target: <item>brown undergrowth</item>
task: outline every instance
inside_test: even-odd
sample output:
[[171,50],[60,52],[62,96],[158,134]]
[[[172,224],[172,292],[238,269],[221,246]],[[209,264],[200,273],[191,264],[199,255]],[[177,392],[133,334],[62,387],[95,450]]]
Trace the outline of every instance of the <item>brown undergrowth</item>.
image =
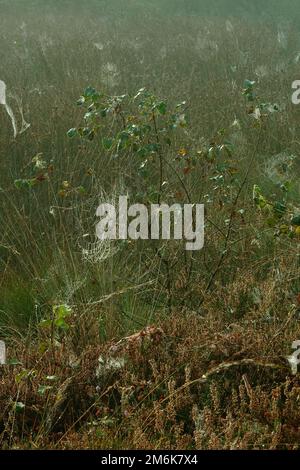
[[[79,352],[74,349],[75,334],[71,327],[67,335],[47,348],[42,333],[38,332],[28,347],[24,341],[9,346],[9,356],[18,358],[1,368],[0,423],[1,448],[70,448],[223,449],[295,449],[299,447],[300,393],[299,377],[292,375],[286,358],[291,344],[299,332],[297,306],[283,319],[274,317],[271,321],[263,317],[259,308],[233,321],[228,320],[226,313],[215,315],[216,295],[207,298],[204,307],[204,316],[186,311],[176,313],[156,325],[150,326],[130,336],[101,344],[96,337]],[[233,288],[225,301],[233,303],[235,294]]]

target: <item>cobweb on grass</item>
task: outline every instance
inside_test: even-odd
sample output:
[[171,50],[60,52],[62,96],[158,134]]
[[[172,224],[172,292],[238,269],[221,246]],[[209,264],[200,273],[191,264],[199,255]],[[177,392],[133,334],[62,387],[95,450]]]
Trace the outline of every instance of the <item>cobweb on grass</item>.
[[[89,225],[94,227],[93,240],[92,242],[87,241],[84,246],[81,244],[81,251],[83,259],[88,262],[95,264],[102,262],[114,256],[120,249],[120,243],[116,240],[101,240],[96,237],[96,233],[95,226],[97,222],[96,215],[96,209],[99,205],[103,203],[107,203],[111,204],[115,207],[118,207],[118,196],[117,191],[110,195],[108,195],[101,189],[100,189],[97,196],[92,199],[89,204],[89,213],[92,214],[93,219],[88,221]],[[84,240],[90,238],[90,232],[83,235]]]
[[98,240],[93,243],[89,243],[88,247],[82,249],[82,256],[84,260],[94,264],[99,263],[115,255],[120,249],[110,240]]
[[46,291],[51,293],[56,302],[66,304],[72,304],[76,293],[80,294],[80,290],[84,287],[87,281],[87,273],[83,270],[73,271],[64,255],[59,249],[53,253],[53,259],[43,278],[38,279],[41,284]]
[[266,160],[264,167],[264,173],[273,183],[278,184],[282,184],[288,180],[292,179],[295,174],[295,165],[297,158],[295,155],[291,154],[287,151],[282,152]]
[[30,126],[31,124],[26,121],[24,117],[22,101],[18,96],[14,95],[13,97],[17,103],[18,108],[21,118],[21,128],[18,132],[19,135],[26,131]]
[[4,106],[7,113],[10,118],[13,129],[14,139],[19,134],[21,134],[27,130],[30,126],[30,124],[26,122],[23,112],[22,102],[20,98],[14,95],[11,96],[15,99],[15,100],[17,104],[19,112],[21,116],[21,128],[19,131],[16,119],[12,109],[7,102],[6,91],[6,85],[4,81],[0,80],[0,105]]

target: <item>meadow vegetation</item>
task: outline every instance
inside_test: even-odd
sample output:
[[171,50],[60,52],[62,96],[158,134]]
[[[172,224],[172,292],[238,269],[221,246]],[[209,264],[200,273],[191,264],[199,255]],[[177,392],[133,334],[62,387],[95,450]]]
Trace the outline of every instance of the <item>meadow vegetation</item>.
[[[291,103],[292,82],[300,78],[300,20],[296,2],[266,2],[262,12],[259,2],[214,1],[65,1],[1,0],[0,5],[0,79],[7,84],[7,98],[17,118],[18,130],[27,122],[31,125],[14,139],[9,116],[0,104],[0,338],[7,343],[8,363],[0,368],[0,448],[221,449],[299,449],[300,391],[299,375],[293,375],[286,357],[292,353],[291,343],[300,338],[300,255],[299,108]],[[97,241],[95,237],[96,209],[100,202],[112,202],[125,193],[134,202],[205,203],[205,247],[199,252],[186,252],[184,241]]]

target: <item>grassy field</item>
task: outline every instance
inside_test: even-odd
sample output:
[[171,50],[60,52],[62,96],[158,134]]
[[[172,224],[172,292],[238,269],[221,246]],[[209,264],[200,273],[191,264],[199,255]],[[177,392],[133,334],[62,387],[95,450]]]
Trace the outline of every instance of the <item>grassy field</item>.
[[[300,263],[299,106],[292,105],[292,82],[300,78],[300,17],[296,2],[264,2],[263,12],[259,2],[167,0],[163,1],[0,1],[0,79],[7,85],[7,101],[16,117],[18,134],[14,139],[12,123],[5,106],[0,105],[0,336],[6,342],[8,363],[0,369],[0,448],[187,449],[299,449],[300,391],[299,375],[293,374],[286,357],[292,353],[292,342],[300,338]],[[182,241],[97,241],[95,237],[96,209],[100,202],[114,202],[125,193],[132,202],[205,203],[205,246],[201,251],[187,252]],[[84,117],[91,102],[89,116]]]

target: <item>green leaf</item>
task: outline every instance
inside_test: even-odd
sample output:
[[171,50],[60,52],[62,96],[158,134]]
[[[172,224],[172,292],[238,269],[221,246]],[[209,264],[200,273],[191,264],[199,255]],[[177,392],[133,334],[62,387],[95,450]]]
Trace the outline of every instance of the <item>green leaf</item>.
[[59,328],[66,330],[69,329],[69,326],[63,318],[59,318],[55,320],[55,325],[58,329]]
[[297,215],[293,217],[291,221],[291,224],[295,226],[300,226],[300,215]]
[[47,328],[51,327],[52,323],[52,320],[50,319],[44,319],[40,321],[39,326],[42,328]]
[[15,403],[14,404],[14,408],[17,413],[18,413],[22,412],[25,408],[25,404],[21,402],[17,402]]
[[46,380],[53,382],[53,381],[57,381],[58,379],[58,377],[54,375],[50,376],[46,376]]
[[83,137],[88,137],[88,135],[89,135],[91,131],[90,128],[86,127],[82,129],[82,133]]
[[130,138],[130,134],[126,131],[122,131],[119,135],[118,147],[118,151],[123,149],[126,148],[126,147],[128,143]]
[[77,189],[78,193],[80,193],[82,195],[86,194],[86,190],[83,186],[79,186]]
[[36,372],[35,370],[31,370],[23,369],[22,371],[18,373],[15,377],[15,382],[17,383],[21,383],[22,380],[32,378],[36,376]]
[[105,150],[110,150],[113,145],[114,141],[113,139],[109,138],[103,138],[102,140],[102,144]]
[[289,226],[285,224],[281,224],[283,225],[280,225],[279,230],[280,234],[285,234],[285,235],[289,233]]
[[36,183],[36,179],[34,178],[30,179],[18,179],[14,181],[14,186],[15,184],[16,188],[21,189],[29,188],[33,187]]
[[95,136],[95,131],[93,130],[91,130],[88,135],[88,137],[87,135],[88,140],[93,141]]
[[38,394],[42,396],[48,391],[52,389],[54,387],[47,385],[40,385],[38,389]]
[[254,185],[253,188],[253,200],[256,207],[262,209],[267,205],[267,201],[266,200],[262,194],[260,187],[258,185]]
[[6,364],[9,365],[22,365],[22,361],[21,363],[17,358],[13,358],[9,360],[8,360]]
[[87,122],[89,120],[93,117],[93,113],[92,111],[88,111],[84,116],[84,118]]
[[274,217],[268,217],[266,220],[267,225],[271,227],[275,227],[278,222],[278,220]]
[[140,166],[138,170],[140,176],[144,178],[148,176],[149,174],[149,169],[147,165],[147,161],[146,161],[144,162],[143,162]]
[[96,90],[92,87],[91,86],[87,87],[84,91],[84,95],[83,93],[84,98],[90,98],[94,96],[95,94],[96,96]]
[[292,188],[292,183],[291,181],[287,181],[279,186],[281,187],[280,188],[283,192],[288,193]]
[[166,103],[162,101],[162,102],[159,103],[155,105],[155,109],[162,115],[165,115],[167,111],[167,107]]
[[135,100],[141,96],[142,95],[143,95],[146,90],[145,88],[141,88],[138,92],[134,97],[134,101]]
[[244,87],[245,89],[252,88],[254,87],[252,86],[254,86],[256,82],[254,81],[253,81],[246,79],[244,82]]
[[80,106],[82,106],[85,102],[85,98],[86,97],[82,96],[77,100],[77,105]]
[[274,205],[273,208],[275,215],[280,218],[281,217],[283,216],[287,209],[286,205],[285,205],[282,203],[277,201]]
[[71,315],[72,311],[72,310],[68,305],[64,304],[60,305],[58,305],[53,307],[54,321],[55,326],[58,328],[64,329],[65,330],[69,329],[69,325],[67,324],[66,319]]
[[68,130],[67,135],[70,138],[72,138],[76,136],[77,134],[77,130],[76,128],[72,128]]
[[64,319],[70,316],[72,312],[72,308],[70,307],[66,304],[60,304],[62,305],[57,305],[53,306],[53,313],[56,319]]

